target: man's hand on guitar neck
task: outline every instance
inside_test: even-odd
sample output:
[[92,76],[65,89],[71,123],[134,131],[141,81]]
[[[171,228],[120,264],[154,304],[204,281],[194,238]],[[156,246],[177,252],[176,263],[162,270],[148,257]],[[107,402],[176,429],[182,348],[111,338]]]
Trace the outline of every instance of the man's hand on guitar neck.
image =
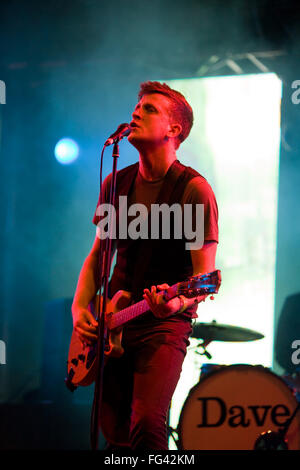
[[149,289],[144,289],[143,297],[147,302],[151,311],[152,311],[155,317],[160,318],[165,318],[172,315],[176,313],[180,310],[181,304],[182,303],[179,297],[175,297],[167,302],[165,301],[163,296],[163,292],[158,292],[169,288],[170,286],[167,284],[162,284],[160,285],[151,287],[151,293]]
[[205,300],[206,295],[191,299],[192,298],[187,298],[182,295],[179,298],[178,296],[166,302],[164,299],[163,292],[159,292],[165,290],[170,287],[167,283],[151,287],[151,293],[149,289],[144,289],[143,297],[147,302],[151,311],[152,311],[155,317],[160,318],[166,318],[170,316],[184,311],[195,303]]

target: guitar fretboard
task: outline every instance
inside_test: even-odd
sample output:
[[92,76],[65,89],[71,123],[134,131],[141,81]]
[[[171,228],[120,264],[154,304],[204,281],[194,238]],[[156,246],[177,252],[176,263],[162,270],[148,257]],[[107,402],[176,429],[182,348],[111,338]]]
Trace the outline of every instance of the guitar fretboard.
[[118,327],[143,314],[144,313],[149,310],[149,306],[146,300],[143,300],[139,302],[124,309],[123,309],[116,313],[111,316],[112,317],[108,319],[108,327],[109,329],[113,329]]
[[[187,281],[175,284],[164,291],[164,296],[169,300],[180,293],[190,297],[202,295],[210,293],[217,293],[221,282],[220,270],[215,270],[217,271],[202,275],[194,276]],[[107,317],[107,325],[110,330],[119,327],[150,310],[149,306],[146,300],[143,300]]]

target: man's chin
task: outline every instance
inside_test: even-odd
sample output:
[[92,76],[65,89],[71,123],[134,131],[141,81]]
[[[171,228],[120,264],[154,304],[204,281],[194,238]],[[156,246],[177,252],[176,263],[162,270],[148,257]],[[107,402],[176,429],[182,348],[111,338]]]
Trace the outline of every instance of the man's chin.
[[140,146],[143,146],[143,139],[142,139],[137,136],[130,134],[127,138],[128,142],[132,145],[137,148]]

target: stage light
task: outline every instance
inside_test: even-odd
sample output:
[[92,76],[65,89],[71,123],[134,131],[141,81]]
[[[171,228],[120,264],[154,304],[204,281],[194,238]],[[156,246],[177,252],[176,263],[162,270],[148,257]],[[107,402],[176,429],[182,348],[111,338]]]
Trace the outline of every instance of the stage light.
[[56,145],[54,150],[55,156],[58,162],[62,164],[69,164],[73,162],[77,159],[79,152],[79,148],[76,142],[73,140],[69,138],[64,138],[60,140],[59,140]]

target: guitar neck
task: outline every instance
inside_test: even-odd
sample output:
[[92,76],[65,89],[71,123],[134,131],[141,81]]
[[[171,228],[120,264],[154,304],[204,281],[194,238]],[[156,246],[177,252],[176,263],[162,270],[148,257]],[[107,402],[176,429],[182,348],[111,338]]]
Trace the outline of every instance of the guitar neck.
[[121,310],[113,315],[108,319],[107,325],[109,329],[113,329],[118,327],[138,317],[146,312],[150,310],[148,304],[146,300],[143,300],[126,308]]
[[[162,292],[166,301],[171,299],[181,293],[189,297],[194,297],[198,295],[202,295],[212,293],[217,293],[221,282],[221,275],[219,270],[206,274],[194,276],[185,281],[175,284]],[[109,329],[113,329],[119,327],[128,322],[151,310],[146,300],[143,300],[111,315],[107,319],[107,325]]]

